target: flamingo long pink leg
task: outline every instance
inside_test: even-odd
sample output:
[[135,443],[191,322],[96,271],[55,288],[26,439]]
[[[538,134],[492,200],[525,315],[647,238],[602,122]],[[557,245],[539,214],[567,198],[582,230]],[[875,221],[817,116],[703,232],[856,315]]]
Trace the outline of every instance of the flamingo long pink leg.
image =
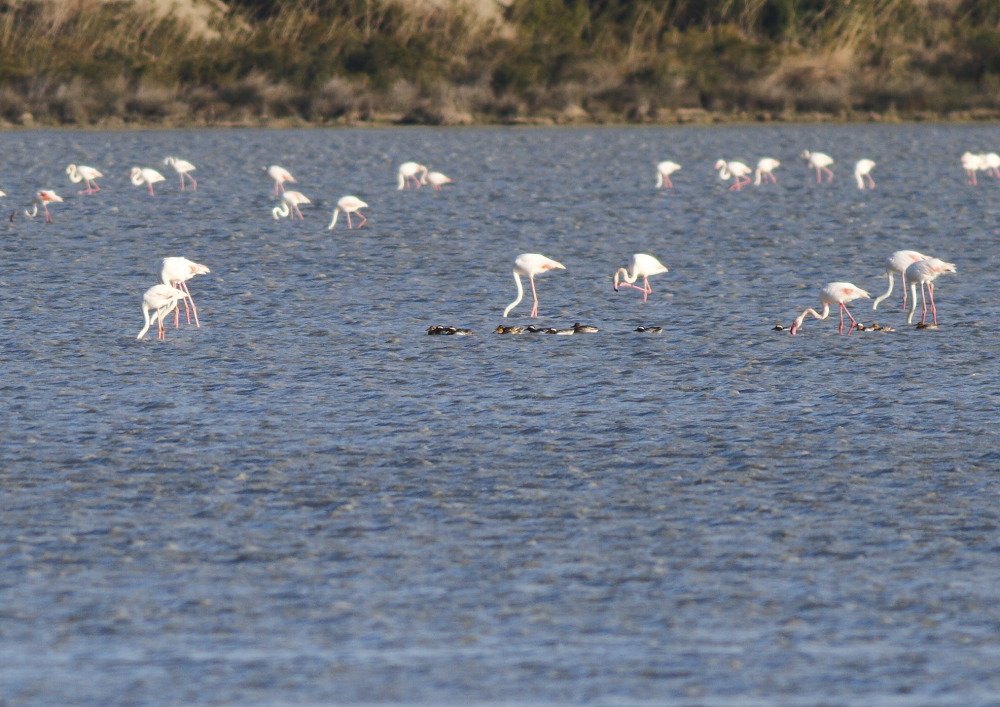
[[534,282],[533,275],[529,275],[529,279],[531,286],[534,301],[533,308],[531,312],[530,317],[538,317],[538,300]]

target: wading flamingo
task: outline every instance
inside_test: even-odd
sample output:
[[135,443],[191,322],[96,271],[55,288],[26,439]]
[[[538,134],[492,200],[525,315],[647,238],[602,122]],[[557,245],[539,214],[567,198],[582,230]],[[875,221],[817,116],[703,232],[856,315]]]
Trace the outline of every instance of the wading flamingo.
[[340,197],[333,213],[333,217],[328,229],[333,230],[338,219],[339,213],[343,212],[346,216],[349,224],[349,229],[352,228],[351,219],[351,214],[355,213],[362,219],[359,225],[359,229],[363,226],[367,219],[359,210],[368,207],[367,203],[354,196],[349,196]]
[[759,185],[763,182],[765,183],[769,181],[772,183],[778,182],[772,171],[782,164],[777,159],[766,157],[759,160],[756,168],[754,184]]
[[[428,168],[415,162],[409,161],[400,165],[398,169],[398,190],[402,190],[408,188],[411,178],[418,189],[428,173]],[[415,175],[422,173],[419,178]]]
[[893,253],[886,261],[886,274],[889,280],[888,290],[873,301],[873,310],[877,309],[878,304],[890,296],[893,290],[893,280],[895,274],[899,274],[901,279],[901,288],[903,292],[903,309],[906,309],[907,287],[904,273],[909,266],[914,263],[929,257],[916,251],[906,250],[901,250]]
[[558,269],[566,269],[563,265],[541,254],[527,253],[518,256],[515,261],[513,272],[518,294],[516,299],[504,310],[503,316],[507,317],[508,313],[522,300],[524,292],[520,278],[522,275],[529,276],[534,302],[530,317],[537,317],[538,300],[534,282],[534,277],[549,270]]
[[983,168],[983,160],[981,155],[966,152],[961,157],[962,168],[966,171],[967,185],[977,185],[977,177],[976,172]]
[[819,321],[828,318],[831,304],[839,304],[840,314],[840,323],[838,332],[843,334],[843,315],[846,311],[852,323],[847,332],[848,336],[858,324],[847,308],[845,304],[859,298],[870,298],[869,293],[848,282],[832,282],[820,289],[819,295],[820,301],[823,306],[821,315],[811,308],[807,308],[794,321],[791,327],[791,334],[796,335],[806,316],[810,314]]
[[[161,280],[163,284],[171,286],[184,292],[185,296],[183,300],[188,324],[190,324],[190,316],[193,311],[196,326],[200,327],[197,310],[185,281],[192,279],[195,275],[210,273],[210,269],[206,266],[192,261],[183,257],[165,257],[161,265]],[[179,326],[179,309],[174,309],[175,326]],[[190,302],[190,311],[187,303]]]
[[272,215],[276,221],[281,217],[287,217],[291,214],[293,219],[296,214],[300,219],[304,218],[299,208],[299,204],[310,204],[311,200],[300,192],[296,191],[284,191],[281,195],[282,204],[272,209]]
[[151,196],[154,196],[153,184],[165,180],[164,176],[156,170],[149,168],[145,168],[133,167],[130,173],[130,179],[134,185],[139,186],[143,184],[147,184]]
[[81,194],[92,194],[100,191],[100,188],[94,180],[104,176],[102,173],[93,167],[71,164],[66,168],[66,172],[71,182],[74,183],[86,182],[86,189],[77,192]]
[[929,294],[930,307],[932,314],[933,326],[937,325],[934,297],[934,281],[941,275],[947,273],[957,273],[956,266],[951,263],[947,263],[935,257],[931,257],[914,263],[905,270],[905,282],[909,282],[911,289],[911,309],[907,320],[908,324],[912,323],[917,301],[916,290],[917,283],[921,285],[922,318],[918,326],[926,326],[927,300]]
[[669,188],[673,186],[670,175],[681,169],[680,165],[672,161],[661,161],[657,165],[656,187],[659,188],[665,187]]
[[[40,190],[33,195],[32,200],[33,207],[31,212],[24,208],[25,215],[32,218],[37,217],[38,206],[41,205],[43,209],[46,223],[52,223],[53,220],[47,208],[47,203],[54,203],[63,202],[63,199],[53,190]],[[16,209],[10,214],[10,221],[13,221],[17,212]]]
[[164,159],[164,164],[171,166],[178,174],[180,178],[181,190],[185,191],[185,176],[191,181],[193,190],[197,190],[197,180],[189,173],[197,169],[193,164],[186,160],[170,156]]
[[[616,270],[613,277],[613,288],[617,292],[620,286],[628,286],[643,292],[643,302],[647,302],[647,297],[652,291],[648,283],[648,277],[658,274],[668,272],[667,268],[653,256],[639,253],[632,255],[629,266],[631,274],[624,267]],[[633,285],[640,276],[643,280],[643,287]]]
[[285,192],[284,182],[289,182],[296,183],[296,179],[292,176],[290,172],[284,168],[277,165],[272,165],[263,169],[275,183],[274,194],[278,196],[279,192]]
[[[158,284],[148,289],[144,294],[142,302],[142,307],[145,323],[142,329],[137,335],[136,339],[142,339],[153,322],[158,324],[158,339],[165,339],[165,330],[163,322],[164,317],[177,306],[178,302],[185,297],[185,292],[165,284]],[[155,312],[150,316],[151,311]]]
[[995,178],[1000,178],[1000,154],[993,152],[980,155],[981,163],[981,168],[985,170],[988,176]]
[[749,184],[751,180],[748,175],[754,171],[743,162],[733,161],[728,162],[720,158],[716,163],[714,169],[719,170],[719,175],[722,180],[735,179],[734,184],[729,187],[729,190],[741,190],[742,186]]
[[429,172],[424,179],[424,183],[433,185],[435,190],[440,190],[444,184],[452,183],[452,179],[440,172]]
[[864,190],[865,188],[874,189],[875,183],[870,173],[877,163],[870,159],[860,159],[855,166],[854,175],[857,182],[858,188]]
[[819,152],[811,152],[805,149],[800,156],[807,164],[811,168],[815,169],[817,174],[817,183],[822,183],[822,172],[828,176],[828,182],[832,182],[833,178],[833,173],[828,167],[835,162],[829,155]]

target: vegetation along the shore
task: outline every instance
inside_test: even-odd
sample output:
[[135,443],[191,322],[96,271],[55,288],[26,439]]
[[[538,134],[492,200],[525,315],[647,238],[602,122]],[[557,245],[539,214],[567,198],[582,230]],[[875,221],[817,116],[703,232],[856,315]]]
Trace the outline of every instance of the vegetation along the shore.
[[1000,115],[1000,0],[446,0],[0,0],[0,122],[9,125],[210,125],[409,123],[428,124],[517,123],[663,123],[717,120],[997,119]]

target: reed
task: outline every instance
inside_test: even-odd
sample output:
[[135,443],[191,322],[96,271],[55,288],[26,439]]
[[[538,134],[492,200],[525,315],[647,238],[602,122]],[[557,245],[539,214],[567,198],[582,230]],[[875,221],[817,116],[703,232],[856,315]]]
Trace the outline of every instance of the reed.
[[459,0],[231,0],[214,14],[192,21],[128,0],[8,0],[0,6],[0,120],[10,123],[101,124],[113,119],[129,123],[205,123],[293,121],[335,123],[379,120],[441,124],[523,121],[643,122],[685,120],[711,110],[718,117],[823,115],[847,118],[878,112],[893,118],[929,114],[995,118],[1000,106],[1000,0],[872,0],[862,3],[808,0],[515,0],[500,13],[485,16]]

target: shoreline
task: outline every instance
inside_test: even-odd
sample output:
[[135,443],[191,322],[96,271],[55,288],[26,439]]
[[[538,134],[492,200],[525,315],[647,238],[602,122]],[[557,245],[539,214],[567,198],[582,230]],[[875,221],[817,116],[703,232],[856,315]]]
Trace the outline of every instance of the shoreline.
[[893,113],[858,112],[847,114],[818,113],[716,112],[699,109],[682,109],[663,119],[638,121],[614,116],[557,116],[543,115],[495,119],[466,117],[460,120],[444,121],[416,121],[399,114],[385,114],[370,118],[340,118],[318,121],[296,117],[220,120],[213,120],[176,116],[168,116],[158,120],[130,120],[117,116],[95,122],[81,123],[40,120],[24,115],[19,122],[0,121],[0,130],[10,132],[53,129],[78,130],[221,129],[290,129],[369,128],[376,129],[410,127],[416,128],[507,127],[707,127],[715,125],[772,125],[777,124],[800,125],[917,124],[928,123],[981,125],[1000,122],[1000,110],[972,110],[968,111]]

